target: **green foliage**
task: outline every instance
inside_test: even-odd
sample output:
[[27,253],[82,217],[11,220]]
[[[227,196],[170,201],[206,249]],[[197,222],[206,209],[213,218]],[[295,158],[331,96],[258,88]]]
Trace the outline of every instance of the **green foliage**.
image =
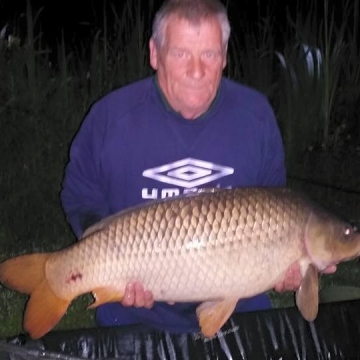
[[[287,154],[290,159],[295,154],[316,142],[320,143],[324,150],[336,145],[339,126],[344,126],[336,120],[335,102],[345,84],[352,83],[350,76],[340,78],[341,73],[345,75],[350,68],[349,63],[350,61],[352,71],[359,71],[358,59],[360,54],[355,44],[357,40],[357,29],[348,27],[348,21],[354,10],[354,3],[349,1],[344,2],[339,26],[335,21],[335,11],[330,12],[328,0],[324,0],[321,12],[317,7],[318,3],[313,2],[306,18],[296,17],[296,21],[292,21],[289,15],[289,23],[296,35],[296,44],[288,43],[283,53],[276,53],[286,64],[280,74],[280,79],[279,98],[284,101],[279,108],[279,118],[281,122],[287,147]],[[313,69],[311,73],[306,63],[307,59],[313,62]],[[358,20],[358,14],[355,14],[354,22]],[[306,48],[301,46],[305,44]]]
[[[154,3],[149,2],[149,12],[142,11],[141,0],[127,1],[120,14],[113,7],[108,15],[104,9],[102,26],[95,31],[92,41],[76,48],[70,46],[62,36],[57,44],[57,64],[50,64],[50,56],[54,50],[45,46],[42,34],[33,33],[35,26],[41,17],[41,11],[33,12],[30,0],[27,0],[27,38],[25,47],[10,47],[0,39],[0,199],[0,260],[20,253],[60,249],[75,240],[65,220],[59,201],[59,194],[70,143],[91,103],[113,89],[153,73],[148,64],[148,43]],[[351,140],[353,144],[360,139],[359,111],[356,106],[360,98],[359,5],[359,0],[342,0],[342,20],[336,24],[333,8],[327,0],[315,2],[323,5],[321,9],[313,4],[303,19],[300,9],[303,3],[299,0],[299,11],[294,20],[289,14],[287,27],[280,32],[270,12],[255,25],[244,22],[239,33],[230,40],[227,72],[229,77],[255,87],[268,96],[275,109],[285,142],[289,172],[307,173],[323,175],[325,162],[316,163],[315,151],[304,153],[307,149],[334,150],[338,155]],[[26,297],[0,287],[0,338],[21,332],[21,319]],[[83,311],[90,299],[85,297],[76,301],[58,328],[72,328],[93,326],[92,313]],[[345,167],[343,159],[337,159],[340,166],[326,166],[326,179],[343,184],[345,179],[353,186],[360,186],[354,179],[354,162],[351,157],[350,166]],[[358,285],[353,264],[349,264],[336,274],[324,279],[347,285]],[[301,44],[309,44],[313,55],[319,50],[322,61],[314,60],[314,73],[309,72],[305,57],[311,53],[302,49]],[[292,295],[272,294],[276,306],[292,305]],[[336,205],[330,192],[326,191],[319,197],[331,205]],[[359,222],[358,213],[354,210],[350,215]],[[352,196],[354,207],[359,202]],[[343,211],[349,214],[349,206]],[[294,187],[304,187],[298,183]],[[326,159],[333,158],[332,153]]]

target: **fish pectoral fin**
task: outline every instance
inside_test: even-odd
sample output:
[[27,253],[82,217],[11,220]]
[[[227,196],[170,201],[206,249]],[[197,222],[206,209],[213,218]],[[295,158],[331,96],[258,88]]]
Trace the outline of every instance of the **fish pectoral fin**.
[[31,295],[26,307],[24,319],[24,328],[33,339],[38,339],[50,331],[61,319],[65,314],[72,300],[59,298],[51,289],[46,279],[44,279],[31,294]]
[[198,306],[196,310],[197,315],[201,331],[205,337],[211,337],[215,335],[218,330],[222,327],[232,314],[236,306],[238,299],[225,299],[220,301],[213,301],[205,302]]
[[319,297],[318,290],[319,292],[319,287],[318,270],[314,265],[310,264],[302,280],[301,284],[299,288],[296,292],[296,304],[302,315],[307,321],[311,321],[315,320],[318,312]]
[[100,305],[107,303],[114,302],[119,302],[123,299],[123,295],[119,290],[112,288],[106,287],[103,287],[95,289],[92,292],[93,295],[95,300],[92,304],[88,306],[88,309],[96,308]]

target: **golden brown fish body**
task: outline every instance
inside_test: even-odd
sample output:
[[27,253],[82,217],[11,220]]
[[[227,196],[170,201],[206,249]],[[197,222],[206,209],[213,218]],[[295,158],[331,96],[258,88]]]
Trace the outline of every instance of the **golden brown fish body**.
[[[198,307],[199,322],[205,336],[212,336],[230,316],[238,300],[267,291],[284,278],[286,270],[294,263],[300,263],[304,279],[297,296],[297,304],[305,319],[312,320],[317,316],[318,300],[317,296],[318,272],[329,266],[358,256],[360,252],[360,235],[354,232],[348,224],[327,213],[298,194],[288,189],[272,188],[239,188],[230,190],[224,189],[153,202],[124,211],[105,219],[86,231],[82,240],[74,245],[55,253],[42,255],[41,270],[42,276],[31,276],[37,279],[31,287],[13,276],[14,270],[21,263],[31,268],[35,255],[25,255],[0,264],[0,281],[7,286],[31,295],[25,318],[25,327],[33,337],[40,337],[57,323],[73,299],[82,294],[92,292],[95,298],[94,307],[107,302],[121,300],[128,282],[139,281],[152,292],[155,300],[180,302],[195,301],[206,302]],[[60,302],[59,311],[52,319],[44,321],[45,325],[34,325],[38,318],[36,308],[47,307],[44,292],[51,293],[48,300]]]
[[64,298],[73,297],[98,287],[114,287],[120,294],[124,292],[126,283],[130,281],[139,281],[147,288],[152,290],[155,300],[178,301],[199,301],[207,299],[220,299],[228,297],[247,297],[271,288],[291,264],[307,256],[303,244],[304,230],[310,213],[285,196],[280,204],[277,198],[271,199],[271,194],[260,191],[231,191],[225,190],[154,203],[106,220],[95,228],[102,228],[89,235],[75,246],[55,254],[46,264],[46,277],[57,295]]

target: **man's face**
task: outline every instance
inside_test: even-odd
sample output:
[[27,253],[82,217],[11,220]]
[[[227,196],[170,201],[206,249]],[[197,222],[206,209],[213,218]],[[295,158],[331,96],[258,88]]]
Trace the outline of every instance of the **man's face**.
[[152,38],[150,42],[150,64],[156,70],[160,87],[173,109],[179,112],[187,119],[193,119],[206,112],[215,97],[221,79],[222,71],[226,64],[226,50],[222,43],[222,34],[220,26],[216,19],[205,20],[194,26],[187,21],[176,17],[170,17],[165,27],[164,34],[164,44],[158,48]]

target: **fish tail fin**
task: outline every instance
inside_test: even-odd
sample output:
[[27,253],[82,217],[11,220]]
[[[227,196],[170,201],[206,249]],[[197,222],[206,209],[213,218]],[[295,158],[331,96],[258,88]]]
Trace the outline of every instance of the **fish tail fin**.
[[44,279],[31,294],[25,310],[24,323],[24,328],[33,339],[38,339],[50,331],[61,319],[65,314],[71,302],[70,300],[63,299],[56,296],[49,285],[48,281]]
[[4,286],[16,291],[30,295],[30,298],[26,306],[24,321],[24,328],[29,334],[34,339],[40,338],[52,329],[58,323],[65,313],[72,300],[59,298],[52,290],[46,278],[45,267],[47,261],[51,255],[50,253],[39,254],[23,255],[7,260],[0,264],[0,281]]
[[45,253],[41,254],[37,254],[23,255],[12,258],[5,261],[0,264],[0,281],[4,286],[21,293],[31,294],[42,281],[45,277],[45,266],[47,261],[50,256],[50,253]]

